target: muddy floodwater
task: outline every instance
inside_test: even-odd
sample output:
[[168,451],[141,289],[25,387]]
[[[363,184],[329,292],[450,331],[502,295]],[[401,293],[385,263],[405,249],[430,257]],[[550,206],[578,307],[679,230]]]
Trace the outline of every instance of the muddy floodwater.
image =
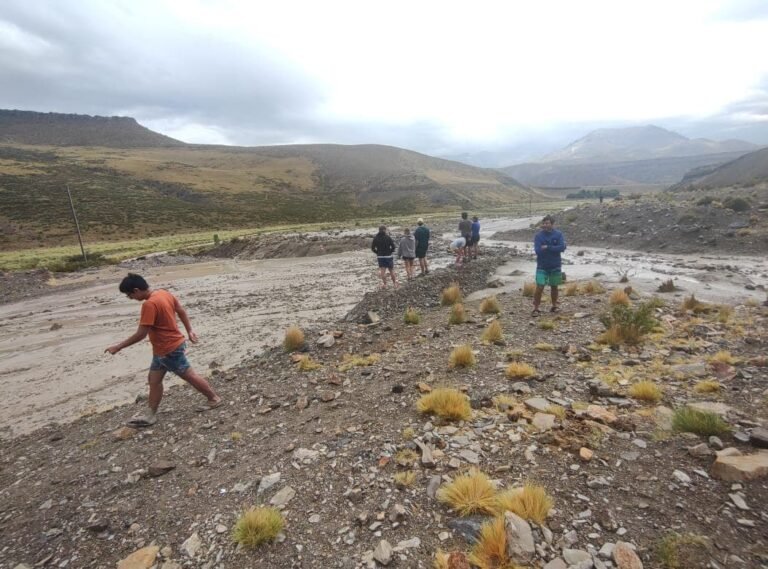
[[[131,335],[138,324],[139,303],[126,299],[116,288],[126,270],[112,267],[59,279],[59,284],[81,283],[81,289],[54,289],[45,296],[0,306],[0,382],[6,394],[0,402],[0,435],[7,437],[24,433],[51,422],[62,422],[132,400],[145,391],[146,371],[151,355],[148,344],[135,345],[114,356],[103,353],[106,347]],[[142,271],[152,286],[172,290],[186,306],[201,342],[189,348],[191,365],[207,375],[212,367],[228,368],[279,342],[286,326],[294,323],[315,328],[329,327],[378,284],[375,263],[369,251],[358,251],[310,258],[241,261],[225,259],[186,265],[158,266]],[[683,291],[665,296],[671,299],[692,293],[704,301],[739,303],[751,298],[763,302],[768,281],[768,259],[758,258],[645,254],[638,252],[570,246],[563,259],[569,280],[583,280],[595,276],[609,287],[627,273],[631,285],[641,293],[652,294],[661,281],[672,278]],[[513,245],[520,252],[496,272],[508,292],[518,292],[523,282],[532,280],[535,261],[530,243],[492,242],[493,232],[528,226],[532,219],[494,220],[484,223],[481,246]],[[434,239],[441,250],[451,234]],[[447,264],[446,256],[435,265]]]

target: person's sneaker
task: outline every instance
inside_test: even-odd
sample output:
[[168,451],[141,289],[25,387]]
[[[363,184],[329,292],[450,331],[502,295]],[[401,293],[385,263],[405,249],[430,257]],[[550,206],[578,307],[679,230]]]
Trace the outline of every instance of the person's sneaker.
[[559,305],[554,305],[550,308],[550,312],[554,313],[559,312],[560,308],[559,309]]
[[531,314],[533,316],[540,316],[541,314],[541,313],[540,309],[536,308],[534,308]]

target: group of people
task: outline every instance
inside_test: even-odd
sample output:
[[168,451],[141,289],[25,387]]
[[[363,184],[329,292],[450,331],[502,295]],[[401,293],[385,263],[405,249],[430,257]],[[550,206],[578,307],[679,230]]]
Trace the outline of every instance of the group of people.
[[[113,355],[149,336],[153,352],[148,378],[149,387],[148,408],[144,414],[129,421],[129,425],[135,427],[147,427],[156,423],[156,416],[163,394],[163,379],[168,371],[173,372],[192,386],[207,399],[207,403],[199,407],[200,412],[222,406],[223,401],[206,379],[192,368],[186,356],[186,339],[180,331],[176,320],[178,316],[185,328],[190,341],[195,344],[198,339],[184,308],[173,294],[163,289],[151,289],[145,279],[139,275],[129,273],[119,285],[119,290],[128,298],[142,303],[138,328],[132,335],[123,341],[108,347],[105,351]],[[554,228],[554,217],[546,215],[541,222],[541,230],[534,236],[534,247],[537,258],[536,287],[533,303],[533,315],[539,315],[544,288],[548,285],[551,289],[551,312],[558,312],[558,287],[563,281],[561,266],[561,253],[567,248],[562,233]],[[418,259],[422,275],[429,273],[426,257],[431,233],[420,217],[412,236],[407,227],[397,248],[384,226],[380,226],[371,248],[377,256],[383,288],[387,285],[386,274],[388,270],[394,287],[398,286],[394,268],[393,256],[395,252],[405,260],[408,278],[413,278],[414,260]],[[476,246],[475,233],[479,241],[479,223],[476,216],[472,224],[466,224],[468,214],[464,213],[459,227],[464,243],[461,248]],[[465,258],[472,249],[460,252]]]
[[478,254],[480,235],[480,227],[479,218],[475,215],[470,222],[467,212],[462,212],[460,221],[458,227],[459,233],[459,237],[450,243],[450,250],[456,254],[455,265],[460,266],[471,259],[476,259]]
[[429,273],[427,258],[427,253],[429,245],[430,231],[420,217],[417,221],[417,226],[412,235],[409,227],[403,228],[403,234],[397,246],[387,231],[387,226],[380,225],[377,235],[373,239],[371,249],[376,255],[383,289],[387,287],[387,272],[395,289],[399,286],[394,268],[394,258],[395,254],[404,261],[407,279],[414,279],[414,268],[415,260],[419,261],[420,277]]

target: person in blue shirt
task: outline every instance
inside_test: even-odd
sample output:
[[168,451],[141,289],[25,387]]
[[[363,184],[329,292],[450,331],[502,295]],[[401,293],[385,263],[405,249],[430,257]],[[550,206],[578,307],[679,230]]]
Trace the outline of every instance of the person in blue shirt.
[[561,255],[567,248],[563,234],[558,230],[553,228],[555,220],[552,216],[548,215],[542,219],[541,230],[534,236],[534,249],[537,257],[536,286],[533,303],[534,304],[533,315],[540,315],[540,304],[545,286],[550,285],[552,307],[549,311],[554,312],[559,311],[558,298],[558,287],[563,281]]
[[471,250],[472,258],[476,260],[478,253],[478,245],[480,238],[480,225],[479,220],[477,216],[473,216],[472,220],[471,233]]

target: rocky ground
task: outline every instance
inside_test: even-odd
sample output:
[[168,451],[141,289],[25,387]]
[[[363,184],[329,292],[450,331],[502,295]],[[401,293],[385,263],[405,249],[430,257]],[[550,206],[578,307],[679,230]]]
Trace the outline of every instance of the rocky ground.
[[[648,195],[636,200],[607,201],[603,204],[583,204],[555,215],[557,227],[564,232],[568,245],[596,246],[669,253],[736,253],[742,255],[761,255],[768,251],[768,196],[764,190],[759,196],[747,196],[751,204],[750,210],[739,212],[724,207],[712,196],[713,202],[707,205],[697,205],[703,196],[675,195],[665,193]],[[532,240],[533,229],[498,232],[495,239],[520,240]]]
[[[475,465],[503,488],[531,480],[545,486],[555,503],[543,525],[527,524],[517,533],[530,538],[519,546],[528,567],[567,568],[768,568],[768,467],[766,430],[768,310],[755,302],[725,310],[695,313],[681,309],[678,299],[667,298],[654,313],[660,324],[639,346],[612,349],[594,342],[604,329],[598,318],[608,307],[609,292],[565,296],[561,314],[530,318],[530,299],[517,292],[499,295],[504,343],[486,345],[479,338],[490,317],[479,313],[479,300],[467,301],[468,323],[448,325],[450,308],[439,306],[440,290],[457,278],[466,292],[481,287],[498,261],[490,257],[465,268],[440,270],[395,292],[372,293],[328,334],[307,329],[306,355],[322,365],[314,371],[300,371],[293,355],[277,347],[224,372],[211,371],[212,381],[227,403],[223,408],[196,414],[199,396],[186,386],[168,391],[157,426],[139,431],[121,426],[143,403],[80,419],[73,424],[42,429],[4,444],[0,461],[0,568],[63,567],[134,567],[271,568],[433,567],[436,551],[454,552],[453,569],[471,548],[482,518],[462,518],[434,498],[436,489]],[[250,551],[232,543],[231,529],[244,507],[271,503],[281,509],[287,526],[275,542]],[[472,402],[472,418],[450,423],[418,412],[415,405],[422,394],[442,385],[463,389]],[[721,414],[733,430],[719,439],[672,431],[671,415],[684,404],[701,406]],[[662,388],[662,401],[648,404],[628,396],[629,387],[642,378]],[[478,363],[464,370],[449,367],[449,353],[459,344],[471,344]],[[508,360],[521,359],[536,368],[529,379],[506,379]],[[698,394],[693,387],[704,379],[716,380],[722,388],[713,394]],[[682,560],[676,565],[659,549],[662,543],[678,544]],[[416,473],[413,485],[400,488],[392,477],[408,469]],[[418,325],[405,325],[402,310],[409,305],[422,314]],[[350,365],[349,355],[374,356],[368,366]],[[733,363],[714,363],[712,357],[725,350],[734,357]],[[416,462],[403,461],[402,449],[416,450]]]

